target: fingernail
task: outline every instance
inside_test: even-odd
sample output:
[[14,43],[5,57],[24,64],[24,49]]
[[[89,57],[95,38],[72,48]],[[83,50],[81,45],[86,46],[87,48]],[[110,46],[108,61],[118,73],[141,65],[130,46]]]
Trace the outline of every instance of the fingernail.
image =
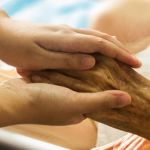
[[131,97],[130,96],[126,94],[121,94],[123,95],[118,96],[117,100],[118,98],[118,105],[117,103],[118,107],[123,107],[129,105],[131,102]]
[[88,69],[92,68],[95,64],[95,60],[94,57],[90,56],[92,57],[88,56],[87,56],[83,57],[83,59],[81,60],[81,64],[83,68],[84,69]]
[[119,91],[115,90],[117,91],[109,91],[110,95],[111,94],[113,102],[112,100],[112,108],[120,108],[128,105],[131,104],[131,96],[125,92]]

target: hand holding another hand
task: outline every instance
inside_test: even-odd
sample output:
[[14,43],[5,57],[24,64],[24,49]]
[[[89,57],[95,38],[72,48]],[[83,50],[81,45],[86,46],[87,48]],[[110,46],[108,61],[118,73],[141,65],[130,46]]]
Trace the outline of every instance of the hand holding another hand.
[[94,30],[86,29],[77,29],[66,26],[62,26],[42,25],[38,24],[26,23],[18,21],[15,21],[7,17],[1,17],[0,28],[0,56],[2,60],[11,65],[24,70],[32,70],[55,69],[72,69],[83,70],[92,68],[95,64],[95,58],[89,54],[96,53],[100,53],[107,56],[115,58],[123,62],[128,64],[133,67],[139,67],[141,64],[135,57],[131,56],[123,45],[115,38],[109,35]]
[[[90,54],[99,53],[106,55],[106,56],[115,58],[133,67],[139,67],[141,64],[135,57],[131,56],[123,45],[115,38],[109,35],[94,30],[84,29],[77,29],[66,26],[61,26],[41,25],[21,22],[12,20],[7,17],[1,17],[2,21],[0,24],[0,31],[1,35],[0,42],[0,58],[7,63],[16,67],[21,75],[25,76],[31,70],[58,69],[72,69],[83,70],[92,68],[95,64],[95,58]],[[1,126],[13,124],[20,124],[27,123],[59,125],[72,124],[77,123],[85,119],[85,114],[99,110],[118,108],[128,105],[131,101],[130,97],[127,93],[119,91],[109,91],[94,93],[78,93],[67,88],[49,84],[42,83],[42,79],[38,80],[38,83],[27,83],[23,80],[20,79],[16,80],[12,80],[5,83],[6,87],[9,85],[10,89],[4,88],[4,97],[8,98],[8,103],[2,102],[8,108],[3,110],[6,121]]]
[[[87,113],[91,113],[91,112],[107,110],[115,108],[120,108],[126,105],[130,104],[131,100],[130,96],[124,92],[118,91],[109,91],[94,93],[93,94],[89,93],[80,93],[76,92],[64,87],[49,84],[39,83],[28,83],[21,79],[14,79],[3,82],[0,87],[0,96],[1,94],[0,103],[1,111],[0,115],[1,119],[0,125],[1,127],[9,125],[18,124],[35,124],[58,125],[63,125],[79,123],[86,118],[85,115]],[[42,81],[40,78],[37,80]],[[2,100],[5,99],[5,101]]]

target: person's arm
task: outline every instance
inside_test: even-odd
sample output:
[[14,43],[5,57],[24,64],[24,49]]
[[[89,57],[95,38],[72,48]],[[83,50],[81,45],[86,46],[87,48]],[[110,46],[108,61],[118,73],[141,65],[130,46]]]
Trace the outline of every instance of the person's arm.
[[[93,113],[87,114],[88,117],[100,122],[104,123],[110,126],[123,130],[127,132],[131,132],[144,137],[150,140],[150,120],[147,118],[150,118],[150,81],[139,74],[134,70],[127,65],[108,57],[96,54],[95,57],[97,61],[96,65],[93,69],[85,71],[78,71],[54,70],[50,70],[33,73],[30,77],[34,83],[38,82],[51,83],[58,85],[67,87],[80,92],[92,92],[90,93],[108,90],[112,89],[125,91],[130,94],[132,98],[132,102],[129,106],[119,110],[114,109],[103,111],[99,109],[101,111],[93,111]],[[41,79],[37,78],[38,75]]]

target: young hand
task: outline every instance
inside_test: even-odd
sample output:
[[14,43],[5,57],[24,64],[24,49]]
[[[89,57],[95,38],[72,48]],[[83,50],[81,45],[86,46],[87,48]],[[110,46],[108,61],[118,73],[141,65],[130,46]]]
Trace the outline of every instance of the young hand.
[[20,69],[27,70],[32,70],[55,69],[76,69],[80,70],[83,69],[89,69],[94,66],[95,62],[94,57],[89,54],[96,53],[100,53],[117,59],[123,62],[128,64],[133,67],[139,67],[141,64],[135,57],[131,56],[123,45],[113,37],[104,33],[99,32],[94,30],[84,29],[77,29],[66,26],[60,26],[42,25],[22,22],[13,20],[8,17],[1,17],[0,28],[0,58],[7,63],[16,67]]

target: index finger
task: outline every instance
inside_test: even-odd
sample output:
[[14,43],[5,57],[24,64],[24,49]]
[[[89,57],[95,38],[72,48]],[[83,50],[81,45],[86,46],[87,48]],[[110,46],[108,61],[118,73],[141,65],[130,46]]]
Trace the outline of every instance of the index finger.
[[[87,53],[93,53],[97,52],[109,57],[114,58],[118,60],[131,66],[131,67],[135,67],[136,68],[141,66],[141,62],[134,56],[130,54],[126,51],[122,49],[115,44],[109,41],[102,38],[97,37],[89,35],[86,35],[89,37],[86,37],[87,44],[88,45],[84,46],[85,41],[82,41],[82,39],[79,40],[81,40],[80,43],[81,43],[83,48],[85,47],[85,49],[81,51]],[[80,35],[81,37],[85,35]],[[78,50],[81,50],[81,46],[80,49]]]
[[92,36],[94,37],[94,36],[100,39],[101,39],[101,48],[103,48],[96,51],[99,52],[107,56],[115,58],[131,66],[136,68],[141,66],[141,62],[136,58],[130,54],[128,49],[119,41],[113,36],[93,30],[78,29],[74,29],[77,33],[82,34],[84,34],[88,36]]

